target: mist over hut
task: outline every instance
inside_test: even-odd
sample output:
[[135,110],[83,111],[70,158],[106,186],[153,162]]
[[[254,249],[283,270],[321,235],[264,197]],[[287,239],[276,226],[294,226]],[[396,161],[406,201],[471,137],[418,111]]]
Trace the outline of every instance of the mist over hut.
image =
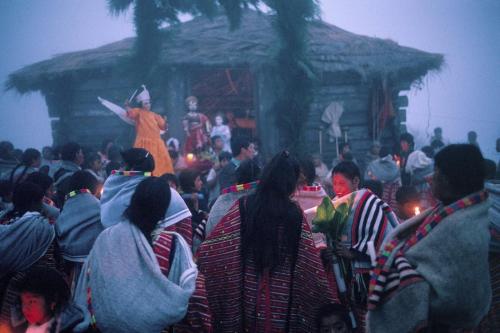
[[[121,105],[139,83],[146,83],[152,95],[153,111],[168,116],[169,135],[184,140],[181,121],[186,111],[184,99],[192,94],[199,98],[199,110],[212,119],[218,112],[231,118],[236,133],[255,135],[260,139],[262,151],[270,154],[281,148],[280,133],[273,108],[278,87],[274,78],[275,56],[279,41],[272,27],[273,16],[246,9],[243,14],[240,28],[231,31],[226,17],[222,15],[211,19],[199,16],[188,22],[172,26],[162,32],[162,45],[154,75],[145,82],[138,82],[129,69],[135,38],[129,38],[93,49],[62,54],[22,68],[9,76],[6,87],[22,93],[40,91],[45,98],[52,121],[51,125],[54,145],[75,140],[83,145],[97,147],[104,138],[112,138],[125,146],[131,145],[134,130],[97,102],[97,95]],[[328,135],[329,124],[320,119],[329,105],[341,105],[343,112],[339,120],[340,140],[349,140],[354,156],[364,155],[373,139],[380,139],[385,145],[393,145],[404,128],[408,98],[400,95],[414,84],[418,84],[429,71],[438,70],[443,62],[443,56],[401,46],[392,41],[358,35],[319,20],[309,22],[307,55],[312,65],[315,78],[312,100],[304,128],[308,151],[312,153],[321,151],[325,160],[329,162],[336,154],[335,140]]]

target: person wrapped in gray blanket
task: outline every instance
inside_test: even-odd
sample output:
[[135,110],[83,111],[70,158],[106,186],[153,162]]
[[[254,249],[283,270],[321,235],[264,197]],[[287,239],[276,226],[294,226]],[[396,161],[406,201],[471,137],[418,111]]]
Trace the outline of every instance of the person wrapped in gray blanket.
[[489,310],[492,294],[489,271],[488,256],[490,241],[487,194],[484,190],[484,179],[483,158],[479,149],[472,145],[459,144],[446,146],[435,157],[435,169],[432,185],[433,194],[441,202],[433,208],[401,224],[386,238],[375,267],[372,271],[370,284],[368,324],[370,332],[399,333],[420,331],[431,332],[445,332],[474,329]]
[[71,281],[71,290],[73,290],[78,278],[81,268],[95,241],[98,236],[104,228],[100,222],[100,205],[99,201],[96,197],[98,186],[98,182],[92,174],[86,171],[77,171],[70,177],[69,184],[69,192],[66,196],[63,210],[60,215],[55,224],[55,229],[58,243],[61,254],[64,260],[64,268]]
[[132,196],[137,186],[141,181],[150,176],[155,167],[155,162],[153,156],[146,150],[142,148],[131,148],[121,153],[124,163],[124,170],[113,170],[103,186],[103,192],[100,200],[101,206],[101,222],[105,228],[107,228],[123,220],[123,214],[130,202]]
[[42,212],[49,220],[52,225],[58,217],[60,213],[59,208],[55,206],[55,202],[52,200],[55,196],[54,189],[54,183],[53,179],[49,176],[39,171],[31,173],[27,176],[26,181],[36,184],[41,187],[44,193]]
[[55,200],[58,207],[62,208],[64,201],[65,196],[68,194],[69,178],[74,172],[81,170],[81,166],[84,162],[84,156],[83,151],[80,145],[74,142],[69,142],[62,147],[61,156],[62,160],[59,168],[54,174],[54,178],[56,190],[56,196]]
[[[163,180],[155,177],[148,177],[139,183],[125,212],[125,220],[106,229],[99,236],[83,267],[75,294],[76,303],[85,308],[85,323],[76,327],[75,332],[85,332],[90,326],[102,332],[159,332],[166,327],[180,321],[186,314],[189,300],[195,289],[195,283],[198,273],[190,248],[181,235],[165,229],[181,220],[168,212],[172,197],[170,189]],[[156,243],[166,239],[171,239],[168,256],[158,256]],[[168,274],[164,274],[164,268],[168,268]]]
[[55,236],[54,229],[45,216],[41,215],[42,207],[43,191],[37,184],[25,182],[18,185],[14,192],[13,198],[14,208],[8,219],[0,222],[0,303],[1,307],[0,320],[0,332],[8,331],[24,323],[17,304],[18,293],[13,284],[24,276],[24,271],[36,265],[43,266],[55,266],[54,250],[53,243]]

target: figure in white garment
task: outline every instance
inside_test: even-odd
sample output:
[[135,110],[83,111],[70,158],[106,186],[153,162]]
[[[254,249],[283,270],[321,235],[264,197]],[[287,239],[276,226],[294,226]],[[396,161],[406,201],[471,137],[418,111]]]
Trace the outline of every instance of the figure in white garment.
[[222,115],[218,114],[215,117],[215,126],[213,126],[211,133],[211,137],[218,136],[220,136],[224,144],[223,150],[228,152],[231,153],[230,141],[231,137],[231,131],[228,125],[223,124],[223,119]]

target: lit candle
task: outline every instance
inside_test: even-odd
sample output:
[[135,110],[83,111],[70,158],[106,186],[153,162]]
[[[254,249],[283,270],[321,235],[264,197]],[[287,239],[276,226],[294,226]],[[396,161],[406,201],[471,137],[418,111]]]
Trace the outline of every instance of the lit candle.
[[420,213],[420,209],[417,205],[414,210],[415,214],[415,216],[419,215]]
[[192,162],[194,159],[194,154],[190,153],[189,152],[186,156],[186,158],[188,162]]
[[401,159],[398,155],[394,155],[393,158],[393,159],[396,163],[399,169],[400,165]]

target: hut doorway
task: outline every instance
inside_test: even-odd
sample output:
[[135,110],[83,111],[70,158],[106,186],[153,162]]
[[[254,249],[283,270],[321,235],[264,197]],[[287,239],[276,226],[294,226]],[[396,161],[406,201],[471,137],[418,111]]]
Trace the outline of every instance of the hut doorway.
[[230,126],[233,136],[243,135],[255,137],[256,133],[256,125],[254,99],[254,78],[251,72],[247,69],[242,69],[229,68],[225,69],[205,69],[196,71],[191,74],[190,79],[191,95],[196,96],[199,102],[199,111],[203,113],[209,117],[213,124],[216,114],[222,114],[226,123]]

